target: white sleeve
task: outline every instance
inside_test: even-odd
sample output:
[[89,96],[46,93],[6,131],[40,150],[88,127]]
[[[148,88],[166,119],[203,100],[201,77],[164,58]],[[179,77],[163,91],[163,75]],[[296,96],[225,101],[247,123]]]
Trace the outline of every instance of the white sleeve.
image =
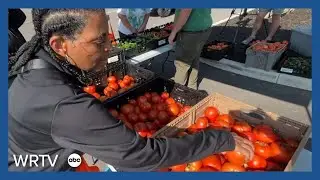
[[121,8],[120,7],[117,11],[118,14],[127,15],[128,11],[128,9]]

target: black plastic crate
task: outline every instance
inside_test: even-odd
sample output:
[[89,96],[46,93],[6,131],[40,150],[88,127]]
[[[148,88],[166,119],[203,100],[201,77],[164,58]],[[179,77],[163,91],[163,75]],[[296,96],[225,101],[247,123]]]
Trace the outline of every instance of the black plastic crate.
[[[116,39],[117,47],[123,49],[125,58],[131,58],[135,56],[137,56],[153,49],[152,47],[152,43],[150,40],[143,38],[135,36],[131,36],[131,37],[124,39]],[[123,43],[128,43],[127,47],[125,47],[121,45],[119,45]]]
[[312,58],[303,56],[292,50],[287,50],[289,51],[286,51],[281,59],[275,68],[276,69],[277,69],[279,73],[282,73],[297,76],[307,78],[312,78]]
[[[208,43],[205,45],[204,45],[201,56],[205,58],[206,58],[219,61],[220,60],[224,58],[226,58],[230,57],[230,54],[232,54],[233,48],[233,44],[231,42],[223,41],[215,41]],[[213,46],[219,44],[219,43],[223,43],[227,45],[227,47],[220,49],[216,49],[208,48],[209,46]]]
[[107,101],[104,103],[106,107],[110,108],[114,108],[119,109],[120,105],[128,103],[128,100],[131,99],[137,98],[139,96],[143,95],[147,92],[158,92],[156,93],[168,92],[172,98],[184,105],[187,105],[192,106],[196,104],[206,97],[208,96],[208,94],[204,92],[200,91],[197,91],[182,85],[178,84],[171,80],[168,80],[162,77],[159,77],[159,76],[141,85],[139,85],[129,90],[116,98],[112,98],[114,99],[110,101]]
[[[115,67],[105,69],[96,74],[96,78],[93,79],[94,83],[96,86],[96,90],[100,95],[104,95],[104,90],[108,85],[107,81],[107,77],[112,76],[116,76],[118,80],[119,79],[123,79],[124,75],[128,75],[134,78],[135,82],[133,86],[126,90],[127,91],[131,90],[130,89],[149,81],[155,77],[155,73],[151,71],[142,68],[138,66],[126,63],[123,63]],[[116,98],[120,95],[126,92],[119,93],[118,91],[118,94],[106,100],[106,101],[110,101],[115,98]]]
[[[147,30],[140,34],[139,35],[139,36],[148,40],[149,40],[148,47],[148,48],[153,49],[155,49],[163,46],[169,44],[168,39],[168,38],[170,34],[169,32],[160,28],[154,28]],[[161,34],[161,33],[165,33],[166,34]]]

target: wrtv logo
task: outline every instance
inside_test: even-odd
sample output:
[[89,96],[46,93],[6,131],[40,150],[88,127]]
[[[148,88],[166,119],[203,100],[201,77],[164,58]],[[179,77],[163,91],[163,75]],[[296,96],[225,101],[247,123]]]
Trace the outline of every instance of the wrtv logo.
[[48,155],[40,155],[30,154],[28,155],[13,155],[14,160],[16,167],[44,167],[46,163],[47,164],[49,163],[51,167],[54,167],[57,161],[58,157],[58,155],[56,155],[53,159]]

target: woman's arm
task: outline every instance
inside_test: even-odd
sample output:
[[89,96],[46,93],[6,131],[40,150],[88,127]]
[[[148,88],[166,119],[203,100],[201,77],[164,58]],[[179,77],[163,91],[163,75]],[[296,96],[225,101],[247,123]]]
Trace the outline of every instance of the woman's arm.
[[138,32],[143,32],[146,28],[150,15],[150,13],[148,13],[144,15],[144,19],[142,24],[139,29]]
[[134,26],[133,28],[129,22],[127,17],[124,12],[126,11],[123,9],[119,9],[118,12],[118,16],[121,21],[126,28],[130,30],[133,34],[137,33],[137,29],[134,28]]

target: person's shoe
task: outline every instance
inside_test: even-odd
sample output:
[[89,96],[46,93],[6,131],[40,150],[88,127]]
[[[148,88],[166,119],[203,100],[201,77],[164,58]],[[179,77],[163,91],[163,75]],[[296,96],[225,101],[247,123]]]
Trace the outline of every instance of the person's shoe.
[[242,40],[242,44],[247,45],[255,39],[256,38],[251,36],[249,37],[243,41]]

